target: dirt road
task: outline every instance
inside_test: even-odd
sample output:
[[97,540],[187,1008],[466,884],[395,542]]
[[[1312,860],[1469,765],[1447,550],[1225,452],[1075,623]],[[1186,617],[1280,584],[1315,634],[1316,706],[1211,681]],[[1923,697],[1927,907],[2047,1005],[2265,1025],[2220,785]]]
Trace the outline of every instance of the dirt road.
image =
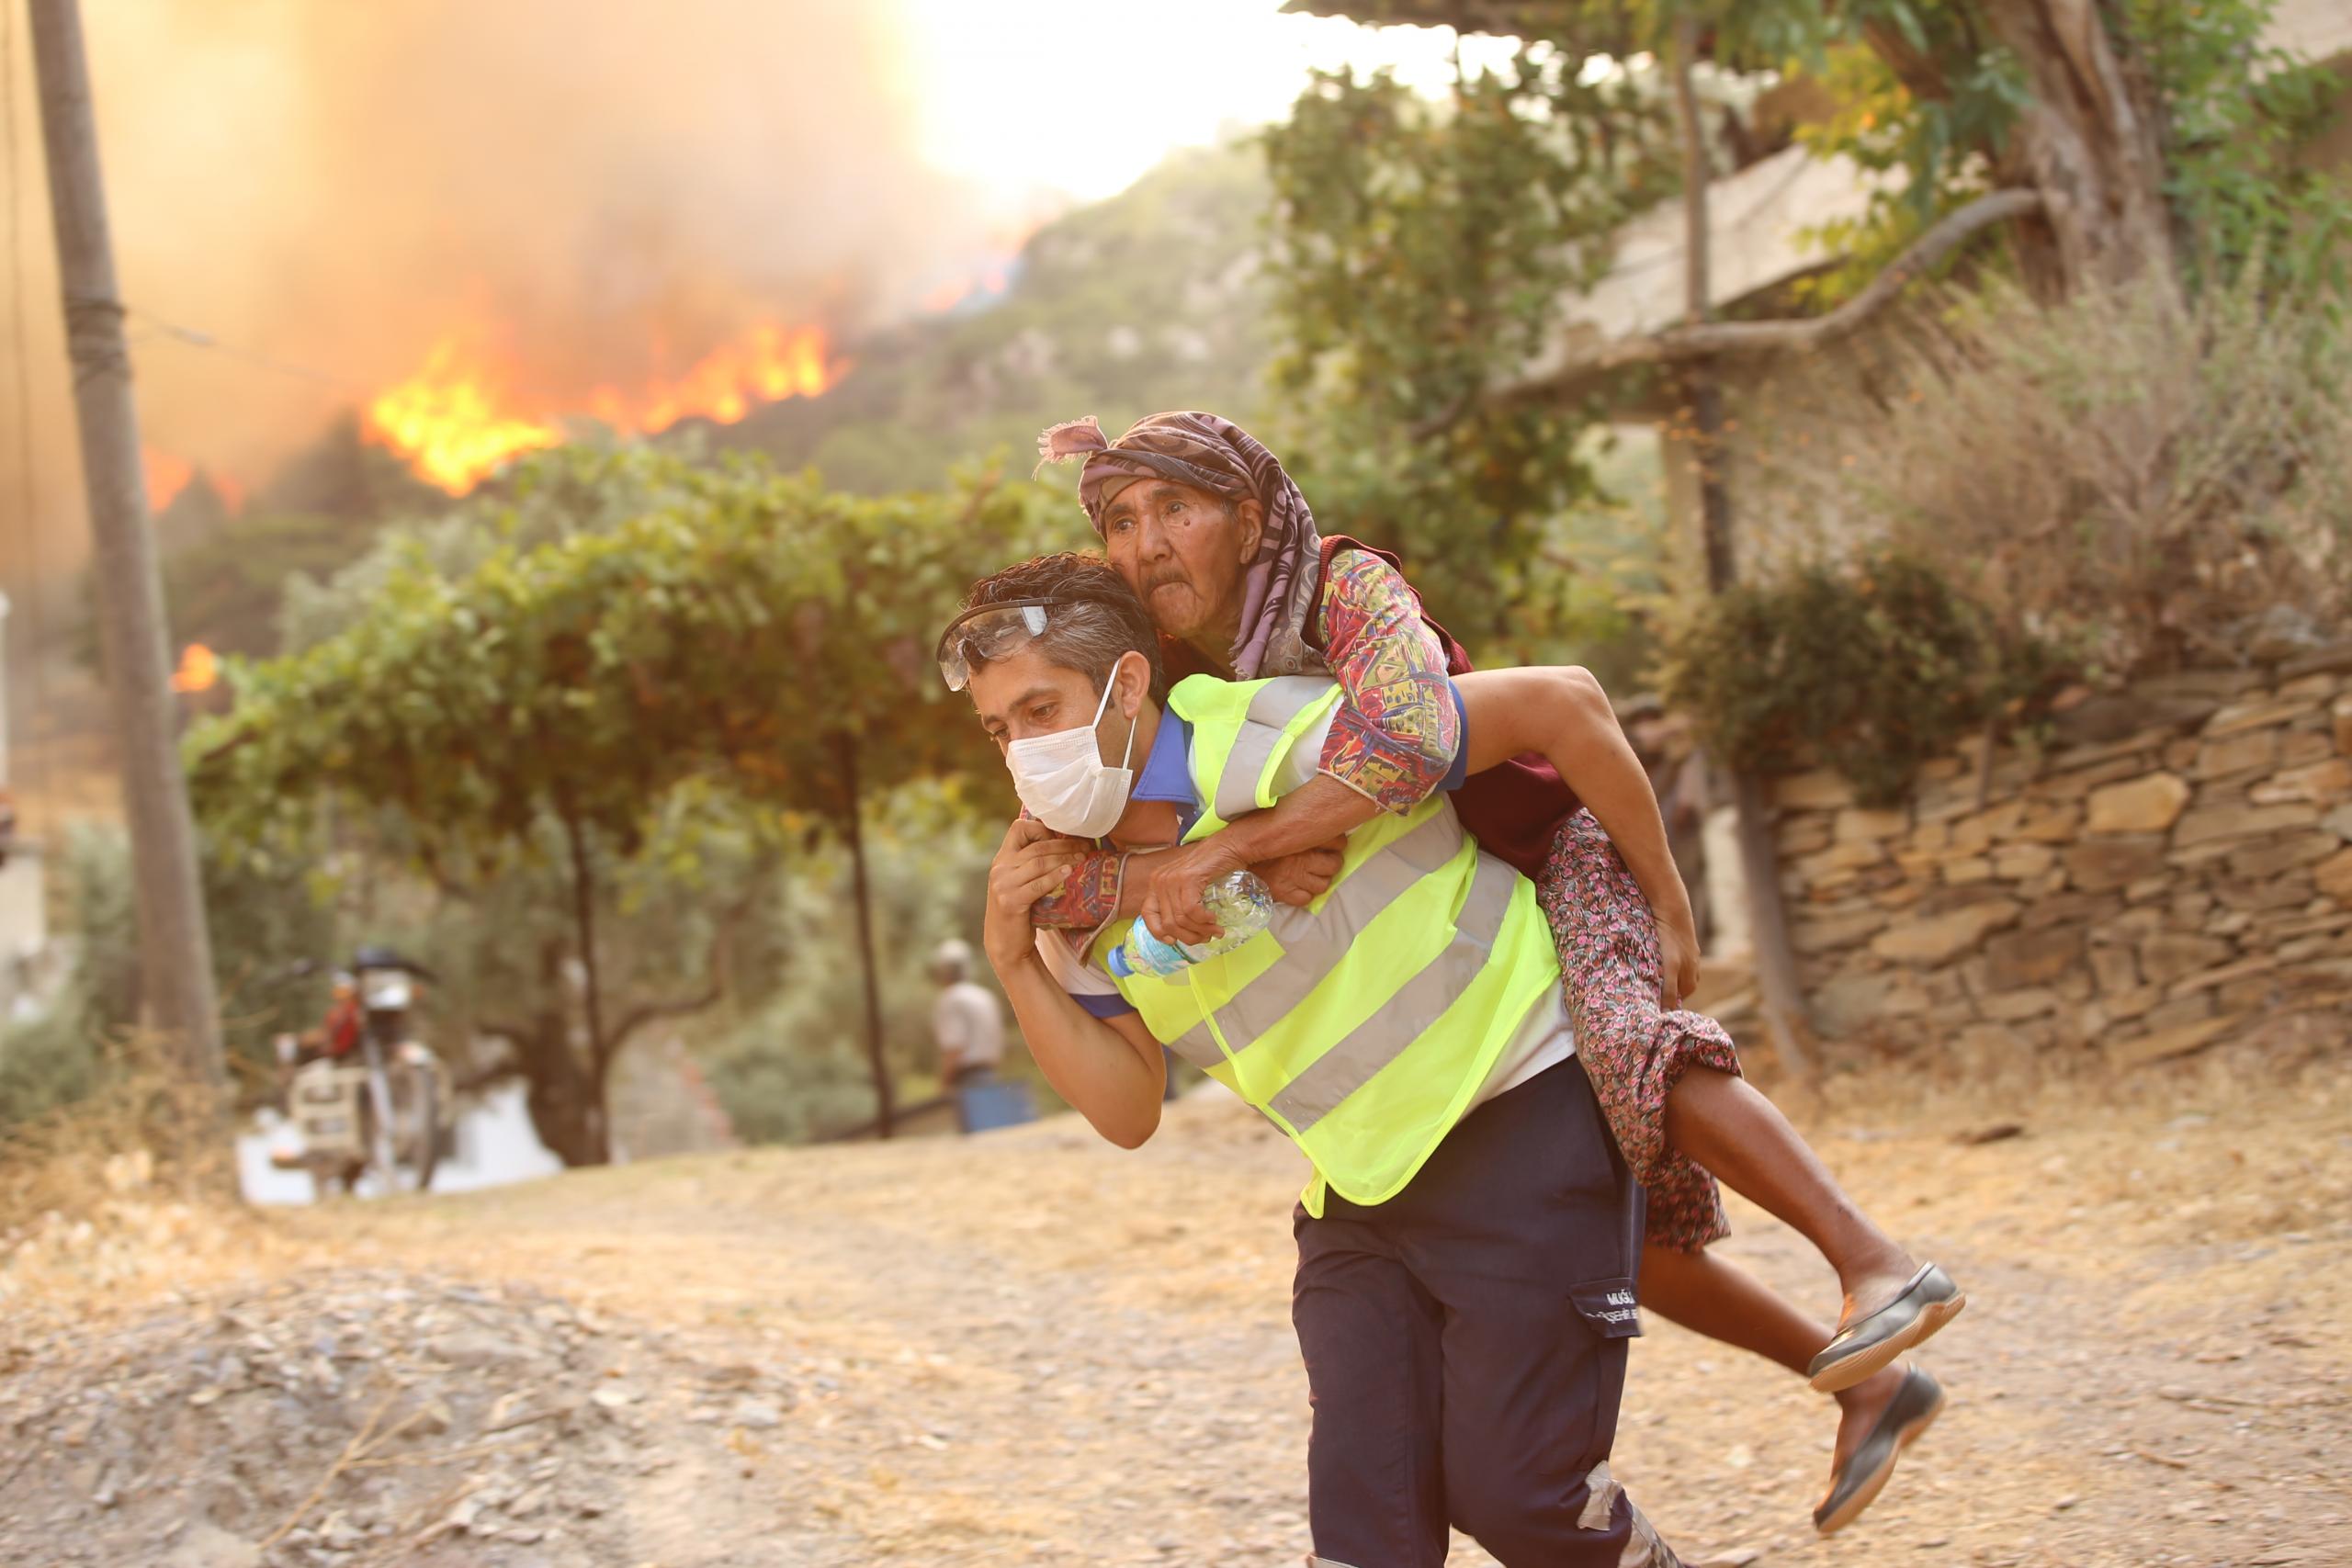
[[[272,1216],[240,1270],[290,1299],[362,1269],[526,1290],[629,1331],[599,1353],[634,1460],[570,1529],[380,1529],[368,1541],[266,1561],[516,1564],[1296,1563],[1304,1553],[1305,1389],[1287,1321],[1288,1207],[1302,1171],[1295,1156],[1228,1100],[1179,1106],[1159,1139],[1125,1156],[1068,1120],[974,1141],[733,1155],[587,1173],[471,1197]],[[2322,1070],[2252,1100],[2221,1063],[2136,1102],[2086,1110],[2057,1091],[1996,1114],[1953,1096],[1891,1107],[1883,1091],[1814,1112],[1823,1152],[1882,1217],[1971,1287],[1972,1308],[1926,1355],[1951,1391],[1953,1406],[1861,1524],[1827,1543],[1811,1534],[1835,1412],[1788,1375],[1656,1322],[1635,1351],[1615,1471],[1690,1561],[1754,1563],[2312,1564],[2352,1562],[2352,1096]],[[1828,1275],[1788,1231],[1741,1207],[1729,1253],[1807,1303],[1829,1307]],[[768,1380],[756,1421],[713,1402],[726,1367]],[[0,1485],[0,1526],[36,1520],[35,1499]],[[2008,1121],[2024,1131],[1979,1145],[1955,1141]],[[38,1499],[62,1520],[74,1499]]]

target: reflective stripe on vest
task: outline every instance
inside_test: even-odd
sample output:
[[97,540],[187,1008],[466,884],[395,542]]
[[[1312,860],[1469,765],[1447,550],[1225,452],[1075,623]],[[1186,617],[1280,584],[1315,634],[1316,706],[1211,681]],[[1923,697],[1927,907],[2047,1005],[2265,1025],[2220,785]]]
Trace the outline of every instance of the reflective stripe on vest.
[[[1133,976],[1118,984],[1159,1040],[1238,1092],[1301,1145],[1318,1171],[1306,1196],[1310,1213],[1319,1213],[1324,1182],[1358,1203],[1380,1203],[1401,1188],[1459,1117],[1529,1010],[1557,986],[1557,954],[1530,883],[1470,842],[1442,795],[1400,816],[1383,814],[1353,831],[1334,886],[1307,910],[1280,907],[1261,937],[1170,977]],[[1312,773],[1289,754],[1338,697],[1329,682],[1301,677],[1234,684],[1195,676],[1171,694],[1170,707],[1192,724],[1193,784],[1223,815],[1270,804],[1278,778],[1294,784]],[[1098,938],[1097,959],[1125,935],[1121,922]],[[1204,818],[1192,838],[1223,825]]]
[[1447,951],[1396,991],[1374,1017],[1329,1048],[1272,1100],[1268,1108],[1303,1134],[1388,1065],[1406,1043],[1425,1034],[1453,1005],[1465,979],[1485,964],[1509,913],[1516,872],[1489,855],[1476,858],[1471,891]]
[[1216,816],[1225,820],[1273,804],[1272,786],[1273,769],[1282,760],[1293,720],[1318,714],[1324,699],[1338,700],[1335,684],[1326,678],[1288,676],[1265,680],[1249,703],[1243,725],[1216,777],[1211,803]]
[[[1353,938],[1385,907],[1407,895],[1420,878],[1442,869],[1462,851],[1466,838],[1453,812],[1435,813],[1364,861],[1344,881],[1339,881],[1316,908],[1278,906],[1270,926],[1283,956],[1244,991],[1232,1010],[1218,1019],[1227,1046],[1238,1059],[1255,1043],[1263,1027],[1295,1009],[1345,956]],[[1204,1021],[1170,1045],[1179,1055],[1205,1070],[1225,1059]],[[1483,938],[1491,945],[1496,931],[1488,929]]]

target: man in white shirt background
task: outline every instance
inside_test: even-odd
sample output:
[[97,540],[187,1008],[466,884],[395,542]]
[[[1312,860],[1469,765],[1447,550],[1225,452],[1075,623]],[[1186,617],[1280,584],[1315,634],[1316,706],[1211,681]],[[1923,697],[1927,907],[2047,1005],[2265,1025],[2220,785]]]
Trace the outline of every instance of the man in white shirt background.
[[968,1092],[993,1084],[1004,1053],[1004,1033],[1001,1007],[994,992],[970,979],[974,953],[965,941],[949,939],[934,951],[931,974],[940,987],[933,1010],[933,1032],[937,1048],[943,1087],[957,1100],[959,1122],[966,1131],[972,1130],[967,1101]]

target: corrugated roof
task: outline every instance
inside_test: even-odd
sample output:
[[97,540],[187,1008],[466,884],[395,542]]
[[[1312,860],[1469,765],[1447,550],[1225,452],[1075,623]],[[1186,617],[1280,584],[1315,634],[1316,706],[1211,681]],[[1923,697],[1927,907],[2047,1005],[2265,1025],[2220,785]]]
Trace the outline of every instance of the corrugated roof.
[[2265,35],[2267,42],[2315,62],[2329,62],[2352,54],[2352,0],[2278,0]]
[[[1719,310],[1836,262],[1838,255],[1803,238],[1808,231],[1865,213],[1875,183],[1899,177],[1871,173],[1842,158],[1816,159],[1793,147],[1713,183],[1710,188],[1710,302]],[[1620,232],[1615,266],[1590,292],[1564,297],[1557,332],[1516,379],[1522,386],[1544,382],[1591,360],[1602,344],[1653,333],[1684,320],[1683,214],[1679,203],[1668,203],[1629,222]],[[2280,0],[2265,35],[2267,41],[2304,58],[2328,62],[2352,54],[2352,0]]]
[[[1794,146],[1711,185],[1709,294],[1715,308],[1729,305],[1825,265],[1835,257],[1804,236],[1808,228],[1864,215],[1874,186],[1890,181],[1841,157],[1819,159]],[[1613,270],[1589,293],[1564,297],[1558,333],[1522,374],[1529,382],[1542,380],[1587,359],[1602,342],[1653,333],[1679,321],[1685,314],[1684,212],[1678,200],[1651,209],[1621,229]]]

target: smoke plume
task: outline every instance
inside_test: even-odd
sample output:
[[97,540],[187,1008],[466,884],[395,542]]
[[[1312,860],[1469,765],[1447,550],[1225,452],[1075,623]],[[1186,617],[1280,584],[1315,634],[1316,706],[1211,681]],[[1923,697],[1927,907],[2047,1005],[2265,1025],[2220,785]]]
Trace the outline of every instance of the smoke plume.
[[[910,306],[955,256],[977,254],[993,219],[975,195],[926,168],[913,151],[916,86],[903,68],[897,6],[817,0],[144,0],[85,6],[119,273],[130,305],[144,440],[249,485],[334,414],[413,374],[437,343],[458,336],[526,400],[585,409],[591,389],[674,378],[718,344],[763,322],[815,323],[838,335]],[[82,555],[71,418],[23,22],[16,38],[17,164],[11,183],[26,268],[36,458],[53,570]],[[0,427],[0,506],[16,504],[14,410]],[[214,334],[224,348],[193,347],[164,323]],[[14,377],[0,378],[0,409],[15,400]]]

